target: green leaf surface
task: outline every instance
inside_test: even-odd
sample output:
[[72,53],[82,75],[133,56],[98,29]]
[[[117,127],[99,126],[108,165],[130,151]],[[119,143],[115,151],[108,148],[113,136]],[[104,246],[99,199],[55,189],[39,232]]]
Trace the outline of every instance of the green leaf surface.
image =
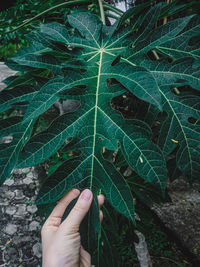
[[188,57],[192,57],[199,61],[200,59],[200,50],[198,42],[199,41],[191,43],[191,39],[195,37],[199,36],[200,28],[200,16],[196,16],[192,18],[188,24],[181,33],[174,38],[173,42],[170,41],[158,46],[157,49],[163,53],[167,54],[171,57],[179,58]]
[[181,32],[188,23],[190,21],[191,17],[184,17],[186,18],[181,18],[171,21],[166,24],[159,27],[149,32],[148,35],[144,36],[141,33],[139,36],[133,44],[134,44],[134,50],[133,54],[129,56],[129,59],[135,58],[135,57],[145,53],[152,49],[153,49],[160,45],[169,41],[172,42],[175,38],[177,34]]
[[33,125],[33,121],[29,121],[29,123],[25,125],[23,125],[19,124],[19,119],[9,118],[10,119],[1,120],[0,123],[2,129],[0,129],[0,136],[3,137],[12,137],[11,142],[7,143],[0,143],[0,183],[2,184],[9,176],[11,172],[15,166],[17,162],[19,153],[30,137]]
[[155,61],[153,62],[149,60],[144,60],[139,63],[143,66],[147,68],[153,76],[157,82],[158,86],[165,86],[170,85],[174,86],[189,85],[193,88],[199,90],[200,90],[200,67],[193,68],[193,59],[191,58],[186,58],[184,59],[178,60],[173,63],[170,64],[162,61],[160,62]]
[[[4,90],[1,92],[0,93],[0,112],[3,112],[7,106],[9,110],[10,105],[20,102],[29,101],[29,103],[37,92],[38,88],[29,86],[28,85],[26,86],[22,86],[16,87],[16,90]],[[28,86],[28,91],[27,89]]]
[[[191,179],[198,178],[200,169],[200,162],[199,164],[200,152],[199,146],[200,140],[200,128],[199,124],[195,124],[195,119],[196,121],[200,120],[200,98],[194,95],[187,93],[177,96],[168,88],[162,88],[162,93],[164,104],[164,110],[169,114],[165,120],[162,125],[158,142],[164,154],[167,155],[173,151],[176,146],[178,146],[178,150],[176,159],[179,169],[186,175]],[[194,122],[191,121],[193,118]]]
[[[194,16],[174,20],[160,27],[156,27],[156,23],[160,18],[164,5],[160,4],[150,9],[145,16],[141,15],[133,20],[136,24],[125,27],[119,22],[112,26],[103,25],[98,17],[88,12],[73,12],[66,18],[66,25],[62,25],[56,22],[41,25],[40,32],[34,31],[27,37],[32,44],[18,53],[8,65],[20,72],[18,77],[8,82],[8,87],[1,92],[0,110],[5,111],[15,106],[25,113],[22,120],[10,118],[0,126],[1,136],[13,136],[13,141],[9,144],[1,144],[3,181],[17,163],[17,168],[22,168],[38,164],[47,160],[56,153],[63,151],[70,154],[70,159],[58,165],[42,185],[37,200],[38,205],[46,205],[56,203],[66,192],[75,187],[81,191],[89,187],[94,193],[94,200],[91,211],[88,216],[88,236],[93,228],[100,232],[99,211],[97,196],[101,191],[115,209],[134,222],[134,198],[128,185],[119,168],[115,167],[111,159],[106,158],[106,151],[116,152],[121,151],[123,159],[142,180],[160,187],[163,193],[166,185],[167,170],[165,157],[179,145],[176,156],[178,168],[191,178],[196,176],[200,166],[198,154],[199,130],[199,114],[196,96],[193,89],[187,96],[176,96],[168,89],[177,86],[189,86],[196,90],[200,89],[200,71],[195,59],[199,51],[185,47],[189,39],[187,35],[194,31],[193,36],[196,37],[196,33],[198,21]],[[60,115],[52,120],[47,129],[36,134],[32,129],[33,121],[47,116],[50,107],[57,101],[61,103],[66,99],[79,101],[79,107],[74,111]],[[113,99],[120,98],[134,99],[140,108],[127,119],[117,111]],[[179,53],[168,55],[168,51],[163,52],[165,48],[173,47],[172,42],[179,43],[182,37],[185,41],[184,47],[179,46]],[[158,123],[158,117],[163,110],[168,114],[162,122],[157,145],[154,129]],[[158,50],[163,58],[158,61],[151,61],[152,49]],[[175,57],[172,64],[167,60],[171,56]],[[192,124],[189,120],[191,116],[196,122]],[[186,54],[188,58],[181,58]]]

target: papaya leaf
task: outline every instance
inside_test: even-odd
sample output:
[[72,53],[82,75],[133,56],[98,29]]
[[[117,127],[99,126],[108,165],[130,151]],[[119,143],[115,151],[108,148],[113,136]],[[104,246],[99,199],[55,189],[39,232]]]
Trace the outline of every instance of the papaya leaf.
[[13,169],[16,165],[18,158],[19,153],[30,137],[30,135],[32,131],[33,124],[33,120],[29,121],[28,123],[23,125],[19,123],[19,118],[14,118],[13,117],[3,120],[0,121],[1,128],[0,129],[0,137],[9,137],[10,141],[4,143],[0,143],[0,183],[2,184],[8,177]]
[[[87,188],[91,189],[94,195],[94,200],[87,218],[87,236],[91,237],[92,229],[100,233],[99,210],[97,199],[97,195],[102,192],[114,208],[119,212],[135,223],[134,210],[134,197],[125,178],[111,160],[106,157],[106,151],[116,152],[120,150],[126,162],[137,175],[146,182],[160,187],[163,193],[165,189],[167,173],[165,157],[174,150],[178,142],[179,148],[176,156],[178,168],[192,179],[196,176],[200,166],[198,141],[199,114],[196,95],[193,90],[199,90],[200,72],[198,65],[193,65],[198,52],[184,46],[178,53],[169,54],[167,49],[174,42],[182,42],[178,38],[186,38],[185,46],[190,42],[189,34],[197,29],[197,20],[192,16],[171,21],[165,25],[158,27],[154,26],[159,19],[164,5],[160,4],[151,8],[145,16],[138,17],[142,24],[125,26],[120,21],[112,26],[105,26],[96,15],[86,12],[75,12],[67,16],[66,25],[61,25],[55,22],[47,24],[41,26],[39,31],[33,31],[28,37],[31,44],[28,48],[23,49],[8,63],[11,68],[20,71],[19,75],[8,82],[8,87],[1,92],[0,112],[16,107],[23,111],[23,120],[10,117],[6,120],[1,121],[0,136],[13,136],[13,141],[8,144],[1,144],[1,150],[0,167],[2,171],[2,182],[7,178],[14,167],[22,168],[42,163],[58,152],[64,150],[72,156],[61,164],[47,178],[40,189],[36,204],[52,207],[66,192],[75,187],[81,191]],[[79,101],[79,107],[74,111],[60,115],[53,120],[46,130],[36,133],[33,124],[37,120],[48,113],[48,109],[58,101],[63,101],[67,99]],[[145,102],[143,117],[138,115],[127,120],[113,105],[112,99],[127,94],[134,97],[141,107]],[[161,124],[158,141],[152,138],[152,129],[157,119],[159,113],[164,111],[168,114]],[[175,86],[187,86],[194,88],[188,95],[189,102],[186,103],[187,96],[176,96],[169,90]],[[155,50],[165,55],[160,61],[154,61],[148,57]],[[187,120],[191,118],[195,120],[193,124]],[[166,57],[172,61],[171,55],[174,63],[169,63]]]
[[199,61],[200,61],[200,49],[198,43],[199,42],[195,43],[190,41],[192,37],[193,38],[199,36],[200,26],[200,20],[199,16],[194,16],[191,20],[181,33],[174,38],[173,42],[167,42],[157,47],[157,50],[170,56],[171,57],[179,58],[188,57],[192,57]]
[[182,95],[178,96],[173,93],[170,89],[163,87],[162,92],[164,105],[164,109],[168,114],[167,118],[163,123],[161,129],[158,143],[162,150],[165,155],[169,154],[178,146],[176,161],[179,169],[192,180],[199,177],[200,167],[199,161],[200,153],[199,145],[200,141],[200,125],[197,123],[200,118],[200,99],[199,97],[188,92]]

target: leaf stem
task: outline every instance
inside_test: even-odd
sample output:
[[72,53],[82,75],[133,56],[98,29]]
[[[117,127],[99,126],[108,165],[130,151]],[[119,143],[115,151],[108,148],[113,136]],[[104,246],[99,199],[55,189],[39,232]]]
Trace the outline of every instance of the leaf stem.
[[103,2],[103,7],[108,10],[112,11],[117,14],[121,16],[123,13],[121,10],[114,7],[108,4],[104,3]]
[[74,0],[66,2],[65,2],[52,7],[38,14],[30,19],[25,20],[25,22],[13,29],[2,34],[4,35],[10,33],[19,29],[29,24],[36,19],[37,19],[45,14],[49,12],[57,9],[58,8],[59,8],[70,5],[74,4],[83,3],[88,3],[86,2],[90,3],[90,1],[84,0],[79,0],[73,1]]
[[101,19],[104,25],[106,24],[105,19],[105,15],[103,7],[102,0],[98,0],[99,4],[100,11],[101,17]]
[[117,20],[118,18],[119,20],[119,17],[108,12],[105,12],[105,14],[106,16]]
[[[167,17],[168,16],[164,17],[163,24],[164,26],[167,22]],[[170,2],[170,0],[167,0],[167,4],[171,3]]]

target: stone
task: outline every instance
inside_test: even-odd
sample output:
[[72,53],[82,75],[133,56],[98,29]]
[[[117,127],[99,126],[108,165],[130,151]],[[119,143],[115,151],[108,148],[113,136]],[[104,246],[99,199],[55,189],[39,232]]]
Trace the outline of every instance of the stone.
[[0,91],[6,87],[7,86],[3,83],[3,79],[4,80],[10,76],[14,75],[18,72],[16,71],[14,71],[12,70],[3,63],[5,62],[0,62],[0,71],[1,69],[0,74]]
[[14,184],[14,180],[12,179],[7,179],[4,183],[4,185],[10,186]]
[[29,168],[15,169],[14,168],[13,173],[16,174],[25,174],[30,172],[31,171],[31,167],[27,167]]
[[67,112],[72,112],[76,110],[80,105],[80,103],[78,101],[74,100],[67,100],[63,101],[63,103],[57,102],[54,103],[54,106],[59,110],[60,114],[61,115]]
[[35,221],[32,221],[29,225],[29,230],[32,231],[38,231],[40,229],[40,225],[39,222]]
[[13,141],[13,137],[11,136],[5,136],[7,137],[2,137],[4,138],[0,139],[0,144],[5,143],[7,144],[12,142]]
[[14,198],[15,197],[15,193],[11,191],[6,191],[4,194],[4,198],[6,198],[10,200]]
[[33,181],[31,178],[27,177],[24,179],[23,178],[23,183],[28,185],[32,183]]
[[8,206],[7,208],[6,206],[5,212],[9,215],[14,215],[16,212],[16,207],[14,206]]
[[26,212],[26,205],[24,204],[18,204],[18,209],[16,213],[15,212],[15,217],[24,217]]
[[[154,205],[152,208],[153,210],[168,229],[181,241],[182,245],[186,248],[193,254],[196,259],[200,261],[200,206],[200,181],[196,181],[192,186],[187,182],[186,178],[180,177],[168,185],[168,192],[170,197],[172,201],[161,205]],[[196,262],[193,263],[196,264]]]
[[32,185],[34,184],[31,184],[24,189],[24,194],[26,198],[30,198],[29,199],[34,197],[35,195],[35,190],[33,190]]
[[14,247],[10,247],[6,249],[5,258],[7,260],[14,259],[18,257],[18,252]]
[[37,209],[36,205],[30,205],[28,206],[27,207],[27,211],[31,213],[32,214],[36,212],[37,210]]
[[41,258],[42,256],[42,254],[41,243],[37,242],[39,243],[34,244],[32,250],[33,248],[33,253],[36,257]]
[[31,236],[27,236],[29,235],[25,236],[14,236],[12,239],[12,243],[16,246],[20,246],[18,245],[22,246],[27,244],[25,243],[31,243],[32,241],[32,240]]
[[[40,224],[38,223],[43,220],[38,217],[33,219],[37,224],[32,223],[29,230],[29,226],[33,218],[33,214],[36,210],[35,205],[31,206],[25,205],[26,201],[33,201],[38,191],[38,186],[39,182],[37,180],[39,172],[39,177],[43,182],[45,171],[39,166],[36,168],[31,167],[20,169],[15,169],[11,172],[14,179],[7,179],[0,188],[0,223],[1,227],[0,232],[0,266],[5,267],[41,267],[41,260],[39,247],[40,239],[40,232],[34,231],[30,231],[30,229],[40,229]],[[2,83],[2,80],[15,73],[4,64],[0,62],[0,91],[6,85]],[[4,138],[1,142],[9,142],[13,140],[10,138]],[[26,179],[24,184],[24,179]],[[31,198],[28,196],[31,195]]]
[[32,180],[34,177],[34,175],[32,171],[30,171],[27,175],[26,177]]
[[32,183],[29,185],[29,189],[33,190],[36,189],[36,184]]
[[15,195],[15,199],[20,200],[24,198],[24,194],[23,194],[22,190],[17,189],[14,191]]
[[32,246],[32,242],[29,244],[26,243],[22,248],[21,246],[21,255],[22,262],[23,264],[23,260],[24,262],[25,260],[28,265],[25,266],[32,266],[34,265],[29,265],[28,263],[33,260],[33,253]]
[[10,223],[9,222],[5,228],[4,232],[10,235],[12,235],[16,233],[17,231],[17,226],[13,224]]

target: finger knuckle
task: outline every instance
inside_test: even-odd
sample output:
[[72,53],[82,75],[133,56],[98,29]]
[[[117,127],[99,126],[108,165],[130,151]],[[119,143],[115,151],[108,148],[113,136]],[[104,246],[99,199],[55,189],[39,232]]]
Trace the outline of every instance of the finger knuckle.
[[83,208],[82,206],[77,204],[78,205],[75,205],[73,209],[75,213],[76,212],[79,213],[80,212],[84,209]]

